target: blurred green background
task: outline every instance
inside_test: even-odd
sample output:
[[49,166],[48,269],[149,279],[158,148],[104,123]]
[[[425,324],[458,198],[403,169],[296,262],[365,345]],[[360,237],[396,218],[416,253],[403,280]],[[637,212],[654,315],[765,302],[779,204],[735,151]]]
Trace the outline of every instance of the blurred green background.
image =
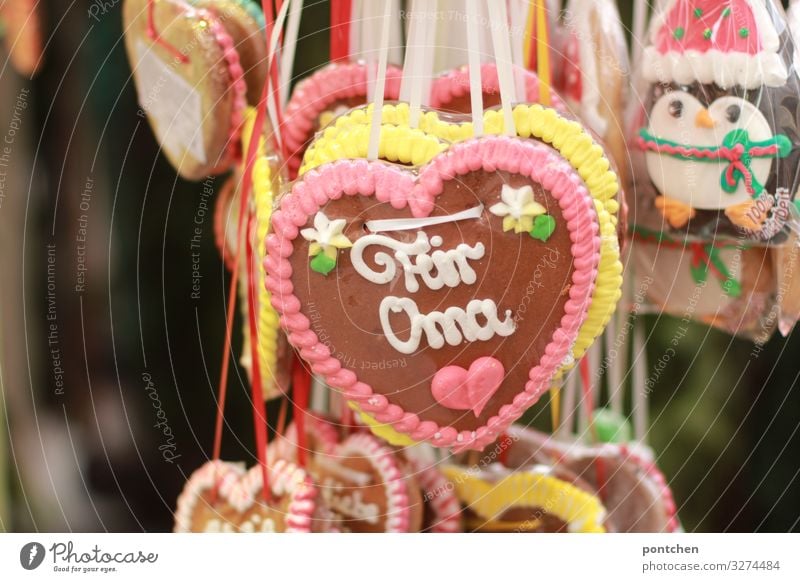
[[[49,38],[45,68],[34,81],[18,77],[6,63],[2,71],[2,128],[7,126],[19,90],[29,89],[31,98],[22,120],[24,135],[16,141],[8,195],[0,208],[3,275],[0,284],[2,319],[2,388],[8,419],[0,447],[1,530],[169,531],[176,498],[188,475],[210,456],[228,277],[214,244],[211,212],[205,214],[201,249],[201,298],[191,300],[191,238],[204,184],[180,181],[160,153],[145,119],[140,118],[121,38],[121,2],[106,2],[107,10],[96,20],[88,18],[89,1],[43,1]],[[674,491],[683,524],[688,531],[797,531],[800,517],[800,438],[796,432],[800,415],[800,338],[772,338],[757,359],[750,358],[752,344],[695,325],[652,395],[650,442]],[[222,458],[253,461],[249,389],[233,369]],[[327,60],[328,3],[306,1],[294,74],[303,76]],[[55,248],[55,301],[65,386],[61,395],[51,381],[48,343],[47,244]],[[76,293],[76,235],[87,178],[92,184],[88,226],[87,289]],[[646,317],[651,362],[663,353],[677,323],[668,317]],[[172,434],[172,462],[163,457],[164,433],[153,408],[154,391]],[[630,1],[619,2],[623,18],[630,23]]]

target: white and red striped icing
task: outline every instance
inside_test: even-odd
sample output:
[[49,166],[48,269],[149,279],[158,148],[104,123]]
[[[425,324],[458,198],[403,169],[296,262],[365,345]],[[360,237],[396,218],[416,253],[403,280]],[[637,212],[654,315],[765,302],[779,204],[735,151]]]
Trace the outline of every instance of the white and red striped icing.
[[[597,272],[600,241],[593,202],[580,178],[566,161],[541,143],[515,138],[490,136],[455,144],[419,170],[418,176],[405,168],[363,160],[342,160],[321,166],[305,175],[281,200],[281,207],[272,216],[273,233],[267,237],[266,284],[290,341],[315,372],[380,423],[385,423],[416,441],[428,441],[437,446],[479,450],[491,443],[547,390],[553,377],[568,357],[587,312]],[[310,321],[301,311],[301,302],[294,293],[290,258],[300,229],[327,202],[345,195],[370,196],[397,209],[409,208],[414,217],[424,217],[433,212],[436,198],[442,193],[444,181],[481,169],[488,172],[500,170],[523,175],[542,185],[558,201],[572,239],[573,277],[561,324],[546,347],[542,360],[530,370],[529,380],[511,402],[500,407],[499,413],[475,431],[462,431],[430,421],[422,421],[415,412],[405,410],[360,381],[355,371],[344,368],[312,330]]]
[[[337,102],[355,98],[362,98],[365,103],[367,99],[367,72],[365,63],[333,63],[316,72],[299,83],[294,90],[286,108],[283,136],[289,155],[287,162],[291,178],[295,177],[301,164],[306,143],[312,136],[319,116]],[[385,99],[393,100],[398,99],[402,70],[389,64],[386,75]]]
[[364,433],[359,433],[350,436],[337,447],[333,458],[353,456],[366,458],[375,469],[384,487],[386,494],[386,523],[385,532],[390,533],[409,533],[411,512],[407,480],[401,466],[392,449],[383,445],[379,440],[370,434]]
[[[255,466],[247,471],[242,464],[229,463],[217,460],[208,462],[192,474],[177,501],[174,532],[179,533],[191,532],[191,521],[200,496],[218,486],[219,499],[227,503],[238,512],[243,513],[264,502],[261,496],[263,484],[263,474],[260,466]],[[311,480],[304,470],[284,460],[278,460],[269,467],[269,484],[273,495],[279,497],[290,496],[284,520],[286,525],[286,532],[297,533],[311,532],[312,518],[316,505],[315,500],[317,493]]]
[[461,531],[461,505],[455,494],[455,487],[433,466],[425,466],[421,464],[414,463],[415,469],[415,476],[422,489],[424,501],[431,508],[433,515],[433,522],[424,530],[433,533],[456,533]]

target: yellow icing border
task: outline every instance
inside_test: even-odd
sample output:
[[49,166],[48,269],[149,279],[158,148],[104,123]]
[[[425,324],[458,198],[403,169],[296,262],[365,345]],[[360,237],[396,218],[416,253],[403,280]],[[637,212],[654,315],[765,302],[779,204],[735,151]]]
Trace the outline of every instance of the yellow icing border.
[[[566,119],[553,109],[536,104],[515,106],[512,112],[518,137],[538,139],[552,146],[569,162],[582,178],[595,202],[601,237],[600,258],[597,277],[586,319],[579,331],[572,353],[575,360],[580,359],[605,328],[614,312],[621,297],[623,267],[621,263],[617,229],[619,182],[602,148],[578,122]],[[410,137],[403,141],[402,136],[428,134],[447,142],[457,142],[473,137],[472,122],[456,123],[442,120],[436,111],[423,111],[420,116],[419,129],[408,128],[409,106],[405,103],[383,105],[380,158],[422,166],[447,147],[440,141],[440,148],[429,147],[412,152],[406,149],[417,143]],[[319,135],[306,151],[300,175],[321,164],[339,159],[365,158],[368,146],[369,128],[373,106],[369,105],[339,117]],[[488,110],[483,113],[485,134],[503,134],[504,118],[501,110]],[[574,362],[568,362],[562,368],[557,377],[574,366]]]
[[[419,129],[390,124],[384,124],[381,131],[379,147],[379,158],[388,161],[408,165],[419,166],[426,163],[436,155],[448,148],[448,144],[434,136]],[[299,175],[322,164],[341,159],[355,159],[367,157],[370,132],[370,125],[361,123],[326,129],[321,138],[313,142],[307,151]]]
[[406,434],[398,432],[389,424],[381,423],[371,416],[361,410],[359,406],[353,402],[349,401],[348,403],[350,407],[361,419],[374,435],[382,439],[392,446],[401,447],[410,447],[419,443],[413,440]]
[[474,471],[450,465],[441,468],[446,479],[453,484],[456,495],[463,505],[483,519],[488,520],[487,525],[496,525],[502,529],[504,522],[496,519],[511,507],[539,508],[565,522],[570,532],[591,533],[606,533],[603,523],[606,515],[605,509],[597,497],[569,483],[548,475],[522,471],[511,473],[496,483],[491,483],[477,476]]
[[[263,265],[266,254],[266,238],[269,228],[273,202],[273,189],[271,160],[267,157],[265,140],[262,138],[252,172],[253,186],[253,205],[256,217],[256,239],[254,249],[257,256],[257,287],[259,311],[256,319],[258,342],[257,350],[259,361],[259,367],[265,399],[270,399],[283,395],[275,380],[276,375],[275,371],[278,364],[278,338],[280,326],[278,314],[272,306],[270,295],[265,286],[266,273]],[[256,116],[256,110],[250,106],[246,111],[242,139],[242,152],[247,151]],[[249,327],[245,316],[245,349],[249,349]],[[247,284],[246,278],[242,280]]]

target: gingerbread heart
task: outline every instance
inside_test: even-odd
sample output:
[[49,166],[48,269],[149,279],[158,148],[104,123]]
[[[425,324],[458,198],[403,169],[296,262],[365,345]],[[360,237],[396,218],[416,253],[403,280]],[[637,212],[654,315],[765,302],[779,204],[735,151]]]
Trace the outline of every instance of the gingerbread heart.
[[179,533],[193,532],[224,533],[286,532],[309,532],[312,528],[312,518],[315,512],[316,491],[306,472],[283,460],[278,460],[269,468],[269,482],[273,499],[268,503],[263,499],[262,492],[263,483],[261,467],[256,466],[246,471],[243,465],[211,460],[192,474],[177,502],[174,532]]
[[[289,154],[287,162],[291,179],[296,176],[306,148],[315,132],[332,120],[335,116],[354,107],[362,105],[367,101],[367,71],[365,63],[333,63],[316,72],[299,83],[294,90],[286,108],[284,130],[283,134]],[[385,96],[387,100],[398,99],[402,70],[389,64],[386,76]]]
[[[574,358],[579,359],[606,327],[621,296],[622,276],[619,236],[624,228],[624,221],[619,218],[621,211],[619,182],[603,149],[580,124],[563,117],[553,109],[534,104],[519,104],[513,110],[516,131],[518,136],[551,145],[579,173],[594,200],[601,233],[601,257],[598,276],[588,316],[580,331],[574,349]],[[472,124],[465,119],[444,119],[435,111],[424,111],[419,120],[419,129],[409,129],[409,104],[401,103],[394,105],[385,105],[382,111],[382,126],[379,154],[382,159],[407,164],[422,165],[444,150],[447,146],[433,142],[437,138],[446,142],[459,142],[472,137]],[[345,158],[366,157],[370,132],[371,106],[357,109],[339,117],[315,139],[307,149],[301,174],[323,163]],[[484,127],[487,134],[501,134],[505,130],[502,111],[490,109],[484,112]],[[420,131],[427,139],[420,138]],[[565,370],[573,365],[569,362]]]
[[[573,168],[546,146],[517,138],[486,137],[454,145],[415,173],[403,168],[365,160],[333,162],[308,173],[282,198],[272,220],[273,232],[268,238],[267,285],[289,339],[313,370],[369,415],[418,441],[426,440],[435,445],[481,449],[537,400],[569,355],[586,314],[598,268],[600,240],[592,200]],[[502,383],[475,415],[439,402],[432,390],[432,378],[447,365],[467,368],[482,356],[499,360],[505,372]],[[557,225],[547,243],[533,238],[529,233],[536,215],[552,215]]]
[[123,9],[126,50],[136,86],[142,115],[146,115],[165,155],[181,176],[192,181],[229,170],[238,153],[238,139],[246,104],[244,74],[233,40],[218,17],[208,11],[193,7],[180,0],[160,0],[151,7],[146,0],[126,0]]
[[506,466],[513,470],[528,470],[545,465],[552,465],[554,473],[562,479],[567,480],[588,492],[595,494],[602,489],[603,503],[607,510],[606,522],[609,529],[616,532],[675,532],[679,527],[674,499],[665,477],[654,463],[652,451],[641,445],[610,444],[586,445],[570,440],[559,441],[549,435],[524,427],[514,426],[507,432],[512,442],[504,459]]
[[343,531],[376,533],[383,532],[398,533],[419,531],[422,519],[422,499],[414,477],[406,474],[400,461],[393,450],[383,445],[373,436],[366,434],[356,434],[349,437],[330,453],[319,452],[312,460],[311,469],[320,490],[321,502],[331,512],[339,515]]

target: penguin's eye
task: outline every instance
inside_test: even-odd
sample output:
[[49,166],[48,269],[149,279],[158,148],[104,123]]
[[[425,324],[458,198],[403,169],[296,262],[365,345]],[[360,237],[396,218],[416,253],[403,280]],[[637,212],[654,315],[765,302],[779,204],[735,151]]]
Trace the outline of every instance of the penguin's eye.
[[683,112],[684,107],[682,101],[676,99],[670,102],[668,108],[670,115],[676,118],[680,118]]
[[741,107],[738,105],[730,105],[726,110],[726,116],[727,120],[731,123],[735,123],[739,121],[741,113]]

